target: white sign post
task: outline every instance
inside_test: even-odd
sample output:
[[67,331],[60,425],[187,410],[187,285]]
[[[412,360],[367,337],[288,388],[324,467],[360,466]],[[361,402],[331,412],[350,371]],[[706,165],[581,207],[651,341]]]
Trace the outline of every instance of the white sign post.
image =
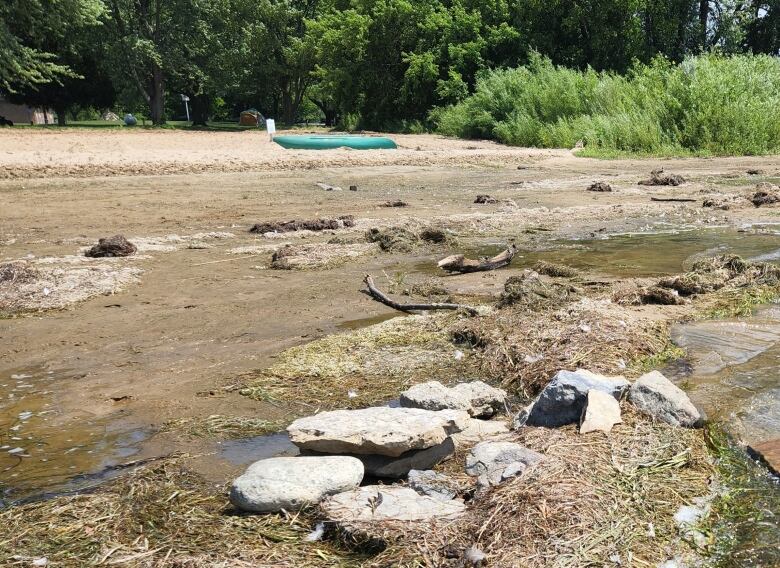
[[275,120],[273,119],[266,119],[266,125],[267,131],[269,135],[270,140],[273,140],[273,135],[274,135],[276,131],[275,126]]

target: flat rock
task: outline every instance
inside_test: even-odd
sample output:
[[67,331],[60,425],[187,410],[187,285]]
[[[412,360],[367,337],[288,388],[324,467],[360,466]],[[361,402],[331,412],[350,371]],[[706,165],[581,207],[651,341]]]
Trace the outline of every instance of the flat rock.
[[675,426],[693,427],[700,421],[701,415],[685,393],[658,371],[654,371],[641,376],[631,387],[629,393],[629,400],[641,411],[659,420]]
[[505,391],[493,387],[481,381],[476,381],[457,384],[453,387],[447,387],[437,381],[431,381],[413,386],[399,395],[401,407],[439,410],[450,409],[467,411],[471,416],[482,417],[491,416],[504,408],[507,395]]
[[511,442],[488,442],[480,443],[473,447],[466,459],[466,474],[476,476],[490,485],[496,485],[506,479],[520,475],[524,472],[526,468],[542,459],[542,455],[519,444]]
[[364,472],[363,464],[355,458],[343,456],[306,457],[279,457],[258,461],[251,465],[244,474],[234,480],[230,492],[230,499],[234,506],[242,510],[256,512],[274,512],[282,510],[296,510],[307,504],[320,502],[326,496],[356,488],[362,480]]
[[773,439],[753,444],[748,448],[751,454],[765,464],[774,475],[780,476],[780,438]]
[[296,420],[287,428],[291,440],[300,448],[327,453],[368,455],[373,454],[398,457],[408,451],[428,448],[441,444],[452,434],[462,430],[468,418],[467,412],[454,410],[433,411],[412,408],[373,407],[356,410],[341,410],[326,412]]
[[505,421],[495,420],[488,421],[473,418],[469,418],[466,423],[464,429],[460,432],[452,435],[456,448],[475,444],[483,441],[500,439],[509,433],[509,427]]
[[397,485],[392,486],[375,485],[358,488],[329,497],[321,503],[321,509],[327,519],[348,530],[360,529],[377,522],[398,521],[424,522],[436,519],[454,519],[464,513],[466,507],[461,500],[455,499],[445,501],[428,496],[421,495],[411,488]]
[[584,410],[581,419],[579,430],[581,434],[598,431],[609,433],[614,425],[622,422],[620,406],[619,402],[611,395],[595,389],[591,389],[588,393]]
[[408,479],[409,487],[422,495],[426,495],[434,498],[440,500],[448,501],[456,497],[458,489],[457,483],[447,476],[432,470],[411,470],[408,475]]
[[432,447],[420,450],[412,450],[397,457],[378,455],[367,455],[353,454],[363,463],[366,473],[377,477],[400,478],[407,476],[412,469],[428,469],[450,457],[455,453],[456,447],[452,439],[448,437],[445,441]]
[[616,400],[620,400],[630,384],[625,378],[604,376],[585,370],[570,371],[560,370],[552,380],[532,403],[518,414],[515,419],[515,427],[524,425],[535,426],[556,427],[579,422],[581,416],[586,403],[588,391],[597,390],[613,396]]

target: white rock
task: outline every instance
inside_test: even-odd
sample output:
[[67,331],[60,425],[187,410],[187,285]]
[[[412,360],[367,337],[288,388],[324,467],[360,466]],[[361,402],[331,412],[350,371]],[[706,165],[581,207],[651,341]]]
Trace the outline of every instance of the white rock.
[[332,496],[321,503],[321,508],[327,519],[349,529],[360,528],[361,524],[382,521],[405,521],[422,522],[437,519],[453,519],[465,512],[465,506],[461,500],[456,499],[444,501],[419,494],[409,487],[376,485],[362,487]]
[[529,467],[542,459],[542,455],[519,444],[511,442],[480,442],[472,448],[466,460],[466,474],[479,477],[491,485],[496,485],[506,479],[520,475]]
[[595,389],[588,390],[586,404],[582,416],[579,430],[581,434],[598,431],[609,433],[614,425],[622,422],[620,406],[619,402],[611,395]]
[[341,410],[321,413],[294,421],[287,429],[291,440],[301,448],[328,453],[376,454],[397,457],[407,451],[429,448],[442,443],[452,434],[462,430],[469,416],[466,412],[453,410],[433,411],[409,408],[374,407],[358,410]]
[[239,509],[255,512],[273,512],[281,510],[296,510],[307,504],[320,502],[325,496],[349,490],[359,485],[364,475],[363,464],[357,459],[347,456],[324,456],[320,457],[305,456],[301,457],[279,457],[262,460],[250,465],[244,474],[234,480],[230,492],[230,500]]
[[503,409],[507,395],[505,391],[493,387],[481,381],[461,383],[450,388],[437,381],[432,381],[418,384],[401,393],[400,398],[401,407],[420,408],[430,410],[441,410],[445,409],[466,410],[472,416],[491,416]]
[[678,426],[693,427],[699,422],[701,415],[685,393],[658,371],[653,371],[642,376],[632,385],[629,394],[629,400],[641,411],[669,424]]

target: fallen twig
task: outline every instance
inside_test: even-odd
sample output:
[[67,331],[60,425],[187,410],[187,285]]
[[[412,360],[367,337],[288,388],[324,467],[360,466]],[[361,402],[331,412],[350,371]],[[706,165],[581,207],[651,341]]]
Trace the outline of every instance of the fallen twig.
[[660,202],[696,202],[698,199],[688,198],[669,198],[651,197],[651,201]]
[[467,259],[462,255],[451,255],[439,261],[438,264],[439,268],[449,272],[469,273],[473,272],[494,270],[509,265],[517,251],[517,247],[513,244],[510,248],[491,258],[478,260]]
[[471,315],[477,315],[477,310],[473,307],[465,305],[453,303],[437,303],[415,304],[402,304],[393,300],[376,287],[372,277],[367,274],[364,278],[364,282],[368,289],[361,291],[377,301],[394,309],[407,313],[415,311],[446,310],[458,310],[462,309],[466,311]]

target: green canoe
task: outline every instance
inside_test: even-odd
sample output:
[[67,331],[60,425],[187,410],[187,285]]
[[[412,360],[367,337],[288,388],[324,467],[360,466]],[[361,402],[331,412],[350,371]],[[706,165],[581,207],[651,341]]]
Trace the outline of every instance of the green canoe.
[[274,136],[273,141],[285,148],[290,149],[332,149],[346,147],[359,150],[376,149],[395,149],[397,147],[394,141],[385,137],[378,137],[354,135],[282,135],[284,136]]

